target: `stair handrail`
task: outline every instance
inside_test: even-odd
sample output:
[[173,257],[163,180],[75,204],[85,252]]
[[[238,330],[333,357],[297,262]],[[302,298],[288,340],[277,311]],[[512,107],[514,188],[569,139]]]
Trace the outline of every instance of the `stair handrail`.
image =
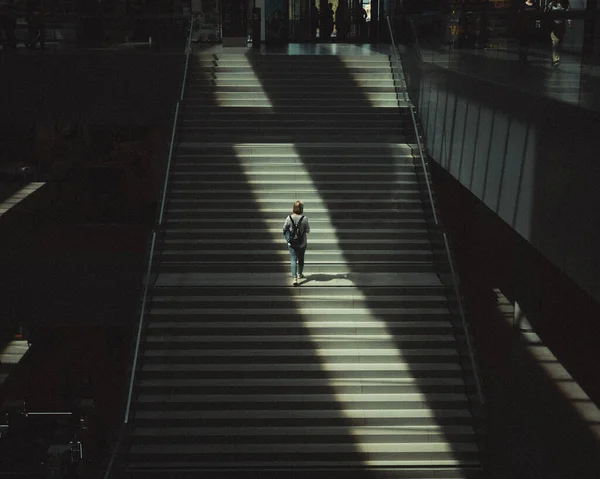
[[162,196],[160,210],[157,222],[157,226],[162,226],[164,217],[164,211],[166,200],[166,195],[168,188],[168,182],[170,177],[170,173],[176,130],[180,104],[183,100],[184,97],[191,49],[191,40],[194,22],[193,16],[190,19],[190,30],[188,36],[186,48],[186,57],[182,82],[181,86],[179,99],[176,103],[172,132],[165,177],[162,192]]
[[[462,298],[458,286],[458,278],[454,266],[453,259],[449,244],[448,236],[439,219],[436,210],[432,192],[432,187],[428,175],[428,171],[422,143],[422,137],[419,133],[419,129],[416,121],[415,108],[409,96],[404,79],[404,75],[397,79],[404,84],[405,88],[402,90],[404,99],[409,105],[413,127],[418,148],[421,165],[423,169],[427,189],[427,193],[431,208],[435,226],[441,231],[443,236],[446,255],[450,268],[454,290],[456,295],[459,313],[463,329],[464,329],[469,358],[473,372],[478,398],[481,405],[485,404],[485,401],[481,384],[479,370],[476,363],[465,314],[462,303]],[[395,41],[389,15],[385,15],[389,31],[391,46],[395,63],[402,73],[403,69],[398,46]],[[396,87],[396,70],[392,67],[392,71],[394,78],[394,84]]]
[[137,328],[136,338],[126,403],[124,420],[120,434],[107,468],[104,479],[108,479],[111,473],[115,458],[119,450],[124,434],[125,429],[129,423],[133,390],[137,368],[146,307],[148,300],[152,269],[158,234],[163,228],[165,206],[166,202],[166,196],[171,169],[174,146],[179,113],[179,107],[184,97],[190,58],[191,48],[191,40],[194,23],[194,19],[190,15],[190,25],[185,53],[186,55],[183,75],[179,98],[176,102],[170,143],[164,181],[162,189],[161,200],[156,221],[153,227],[151,235],[150,248],[147,265],[144,278],[144,286]]

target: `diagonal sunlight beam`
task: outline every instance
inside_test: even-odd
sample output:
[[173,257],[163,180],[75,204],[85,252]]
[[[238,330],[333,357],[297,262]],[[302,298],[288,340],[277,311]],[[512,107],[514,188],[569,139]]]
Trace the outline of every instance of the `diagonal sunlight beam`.
[[[277,198],[260,197],[263,191],[260,187],[267,180],[269,173],[261,173],[261,179],[253,178],[257,175],[252,172],[252,158],[259,155],[263,157],[272,156],[274,162],[283,157],[286,164],[285,169],[291,171],[289,167],[294,164],[292,185],[300,186],[311,190],[310,211],[314,213],[326,211],[327,208],[297,152],[293,144],[288,143],[268,144],[277,146],[271,154],[260,151],[262,144],[238,144],[234,146],[237,158],[245,173],[249,183],[253,191],[254,199],[261,207],[263,212],[274,210],[282,214],[281,224],[277,224],[275,229],[271,230],[272,239],[277,243],[284,245],[283,236],[281,230],[286,214],[290,214],[293,202],[303,194],[293,191],[293,186],[288,186],[294,197],[289,203],[289,209],[282,211],[278,206],[281,200]],[[289,253],[283,245],[278,251],[279,257],[285,261],[289,261]],[[331,240],[331,247],[340,250],[339,239],[335,235]],[[281,176],[281,169],[274,164],[273,173]],[[333,229],[329,216],[324,229]],[[273,180],[277,184],[281,183],[277,180]]]
[[600,410],[559,361],[549,348],[545,346],[541,338],[532,330],[523,312],[519,310],[518,305],[515,306],[516,318],[512,310],[512,303],[498,288],[494,288],[499,310],[503,312],[502,316],[512,329],[516,327],[515,321],[523,322],[528,326],[524,329],[519,327],[519,333],[522,337],[524,345],[526,350],[540,370],[544,372],[549,379],[568,402],[572,408],[584,423],[590,432],[595,438],[600,439]]
[[361,90],[361,96],[369,102],[369,106],[377,108],[383,108],[398,109],[397,103],[387,101],[375,87],[385,86],[385,81],[378,77],[378,72],[365,77],[365,74],[355,68],[358,61],[359,65],[362,59],[356,60],[356,58],[346,57],[336,57],[339,62],[343,64],[348,74],[348,81],[352,86]]
[[34,193],[46,183],[44,182],[32,182],[27,185],[19,190],[7,199],[1,202],[0,203],[0,216],[4,215],[8,211],[29,196]]
[[[225,79],[217,77],[213,79],[215,87],[214,95],[219,107],[242,107],[273,110],[273,105],[256,74],[251,67],[249,60],[245,55],[235,56],[235,66],[243,68],[243,73],[240,73],[236,79]],[[248,91],[252,91],[252,97],[248,99]],[[246,72],[254,72],[251,74]],[[227,65],[227,62],[222,65]]]
[[[365,413],[352,404],[356,401],[381,401],[383,397],[388,401],[398,401],[396,407],[392,406],[375,413],[383,417],[410,418],[412,413],[402,407],[402,402],[393,394],[379,394],[375,397],[365,393],[350,394],[342,391],[341,386],[356,385],[359,391],[362,386],[371,385],[414,384],[418,382],[414,363],[407,359],[398,348],[385,320],[378,318],[379,311],[357,306],[342,310],[346,316],[344,323],[351,321],[357,332],[346,336],[323,333],[321,328],[334,325],[336,321],[328,321],[325,325],[320,317],[321,310],[296,306],[297,310],[303,317],[303,323],[312,341],[322,369],[328,374],[329,382],[340,410],[349,423],[348,429],[358,450],[368,458],[373,451],[373,443],[369,440],[370,436],[396,432],[422,434],[424,430],[422,426],[407,427],[385,426],[370,427],[361,424]],[[295,146],[291,144],[253,144],[247,143],[234,145],[237,158],[249,181],[253,196],[263,213],[278,211],[282,219],[268,229],[274,244],[281,244],[278,254],[288,271],[289,256],[281,231],[287,211],[282,211],[278,204],[282,199],[265,194],[268,189],[263,188],[265,181],[271,181],[268,174],[261,174],[259,179],[253,168],[253,157],[273,157],[273,171],[287,170],[294,173],[287,194],[289,201],[289,212],[296,199],[306,200],[306,214],[309,219],[316,212],[320,213],[320,223],[311,226],[311,232],[332,231],[330,249],[343,253],[329,210]],[[380,342],[377,350],[351,348],[347,349],[331,348],[332,342],[354,341],[362,328],[377,328],[382,334],[362,337],[376,337]],[[362,378],[349,380],[343,373],[356,367],[365,372],[374,367],[379,370],[404,371],[409,377],[380,379]],[[430,406],[429,394],[419,393],[403,394],[403,399],[422,403],[418,413],[420,417],[428,417],[435,421],[437,417],[436,411]],[[351,358],[376,355],[386,358],[375,365],[359,361],[338,362],[333,358],[346,355]],[[367,304],[367,299],[358,287],[351,292],[353,303]],[[350,266],[343,260],[338,265],[340,274],[350,272]],[[293,186],[301,186],[302,191],[310,191],[310,198],[302,198]],[[461,367],[451,361],[446,364],[438,364],[439,368],[450,369]],[[428,432],[443,432],[443,424],[427,427]],[[310,271],[311,257],[315,263],[315,252],[310,252],[310,234],[307,266]],[[328,297],[316,289],[309,297]],[[446,446],[448,455],[454,453],[451,445],[437,445],[438,449]],[[299,295],[300,291],[290,286],[293,295]],[[424,444],[422,452],[427,452],[429,446]],[[272,181],[282,184],[280,179]],[[348,286],[356,286],[350,282]]]

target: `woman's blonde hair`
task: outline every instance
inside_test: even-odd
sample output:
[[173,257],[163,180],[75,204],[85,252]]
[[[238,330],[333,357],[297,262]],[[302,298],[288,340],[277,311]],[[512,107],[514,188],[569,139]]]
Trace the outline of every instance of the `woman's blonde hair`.
[[296,214],[302,214],[303,212],[303,207],[304,205],[302,201],[298,200],[294,203],[293,209],[293,213]]

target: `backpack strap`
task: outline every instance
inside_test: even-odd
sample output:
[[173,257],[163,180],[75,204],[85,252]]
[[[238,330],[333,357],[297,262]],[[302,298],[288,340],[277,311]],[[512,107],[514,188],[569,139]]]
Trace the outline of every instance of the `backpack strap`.
[[293,236],[299,232],[300,225],[304,217],[305,216],[301,216],[300,220],[296,224],[290,214],[289,218],[291,223],[291,226],[289,230],[290,232],[290,236]]
[[294,228],[298,228],[304,217],[305,216],[301,216],[300,221],[299,219],[298,223],[295,223],[291,215],[289,215],[289,218],[291,223],[291,227]]

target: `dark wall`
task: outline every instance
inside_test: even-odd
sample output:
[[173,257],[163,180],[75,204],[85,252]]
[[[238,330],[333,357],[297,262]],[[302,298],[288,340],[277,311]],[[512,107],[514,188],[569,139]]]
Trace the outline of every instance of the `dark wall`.
[[[445,227],[449,231],[460,276],[465,308],[471,326],[486,397],[486,465],[489,478],[517,478],[534,476],[539,478],[596,477],[600,466],[597,453],[599,442],[593,431],[593,415],[581,414],[583,410],[595,411],[600,399],[598,343],[600,339],[600,305],[541,255],[525,240],[441,167],[433,164],[432,172],[436,195]],[[513,307],[517,302],[528,320],[515,323]],[[591,399],[576,392],[580,386]],[[538,335],[544,344],[536,343]],[[536,334],[532,336],[529,323]],[[570,375],[562,373],[563,366]],[[528,453],[521,454],[525,446]],[[547,346],[552,353],[544,352]]]
[[81,52],[27,52],[0,55],[0,124],[31,124],[39,122],[70,122],[94,124],[131,125],[148,125],[168,123],[172,120],[173,104],[178,99],[185,61],[184,54],[116,51],[110,52],[91,51]]
[[600,301],[600,250],[597,246],[597,239],[600,235],[600,223],[597,212],[600,201],[600,163],[597,159],[600,148],[600,114],[563,103],[549,98],[486,81],[430,65],[421,64],[412,70],[418,72],[410,78],[410,87],[418,107],[430,155],[455,178],[578,285],[596,299]]
[[[142,276],[146,263],[146,247],[162,182],[170,138],[175,102],[179,97],[185,57],[181,54],[114,52],[26,52],[0,55],[0,126],[5,125],[5,131],[31,128],[33,132],[26,141],[13,140],[5,135],[0,147],[0,160],[5,162],[21,160],[37,165],[37,180],[47,182],[42,188],[0,218],[0,282],[4,297],[0,311],[3,329],[10,329],[19,324],[34,324],[40,326],[85,326],[133,324],[136,320]],[[78,134],[62,137],[60,129],[65,126]]]
[[30,351],[0,392],[0,403],[5,399],[25,399],[32,410],[69,410],[72,398],[93,397],[95,406],[84,440],[87,467],[105,464],[106,444],[111,441],[122,418],[123,387],[128,379],[129,353],[133,328],[139,318],[143,278],[147,265],[148,241],[165,172],[175,102],[179,97],[185,57],[181,54],[105,52],[21,52],[0,55],[0,173],[2,201],[21,187],[19,175],[6,174],[14,165],[33,165],[42,187],[0,217],[0,343],[20,331],[33,342]]
[[[0,306],[0,330],[16,331],[21,324],[36,330],[42,327],[129,327],[136,322],[143,276],[145,270],[148,238],[154,216],[152,205],[145,205],[146,213],[140,210],[136,218],[118,221],[90,216],[91,212],[109,207],[99,199],[96,204],[82,200],[70,193],[68,183],[60,186],[48,183],[0,217],[0,286],[4,296]],[[82,205],[78,211],[69,206],[79,201]],[[112,208],[119,208],[119,204],[113,204]],[[111,218],[118,218],[114,211]]]
[[[475,327],[483,331],[479,336],[489,342],[487,348],[494,348],[494,338],[485,333],[489,323],[490,311],[496,308],[495,298],[491,300],[493,289],[497,289],[513,303],[518,302],[537,333],[595,402],[600,402],[600,384],[597,379],[600,362],[597,347],[600,337],[600,304],[579,287],[554,265],[540,254],[513,229],[441,167],[434,165],[432,172],[436,194],[444,224],[450,233],[465,295],[469,316]],[[494,303],[482,311],[481,305],[487,300]]]

